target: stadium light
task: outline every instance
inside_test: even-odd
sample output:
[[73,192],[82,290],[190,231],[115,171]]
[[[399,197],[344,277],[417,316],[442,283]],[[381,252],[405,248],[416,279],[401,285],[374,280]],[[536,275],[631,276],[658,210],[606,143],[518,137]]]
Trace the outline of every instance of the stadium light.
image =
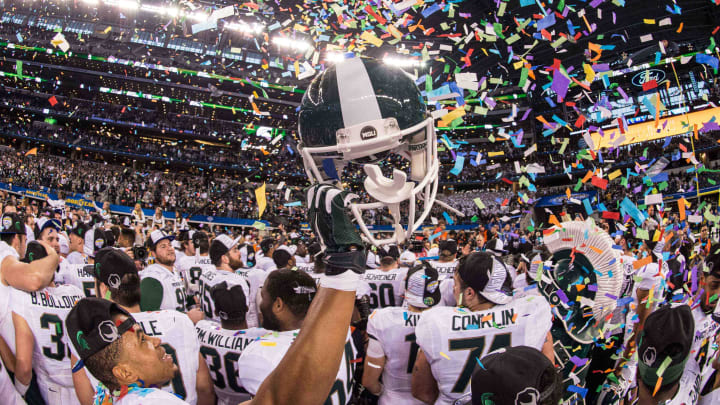
[[425,67],[425,62],[417,59],[390,57],[389,56],[382,59],[385,64],[399,67],[403,68],[404,67]]
[[327,62],[336,63],[340,63],[347,59],[353,57],[353,53],[344,54],[346,53],[334,52],[327,52],[325,55],[324,60]]
[[83,3],[90,5],[97,5],[99,2],[99,0],[82,0]]
[[255,23],[251,25],[247,23],[243,22],[234,22],[225,24],[225,28],[241,32],[252,34],[258,34],[262,32],[265,28],[265,26],[261,24]]
[[272,42],[280,47],[285,48],[291,48],[300,51],[304,51],[310,48],[312,45],[305,41],[292,39],[290,38],[277,36],[273,38]]
[[108,5],[112,6],[116,6],[121,9],[132,10],[136,10],[140,8],[140,4],[137,1],[133,0],[107,0],[104,2]]

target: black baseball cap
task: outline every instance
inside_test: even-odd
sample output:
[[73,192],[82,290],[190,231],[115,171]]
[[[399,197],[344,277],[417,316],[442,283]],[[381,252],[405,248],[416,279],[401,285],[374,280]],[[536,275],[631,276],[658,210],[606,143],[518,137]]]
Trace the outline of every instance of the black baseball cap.
[[[682,376],[686,362],[689,357],[694,335],[695,327],[694,319],[691,308],[687,305],[672,306],[666,305],[657,309],[649,315],[639,336],[638,355],[638,374],[642,382],[651,389],[655,388],[659,377],[662,377],[661,387],[676,383]],[[658,370],[664,367],[666,369],[658,376]]]
[[209,240],[209,237],[207,233],[203,231],[197,231],[193,232],[191,237],[193,244],[198,243],[202,240]]
[[44,246],[40,242],[36,241],[32,241],[27,244],[26,248],[25,257],[21,259],[22,262],[29,263],[33,261],[41,259],[47,256],[48,254]]
[[260,243],[260,247],[263,253],[267,253],[272,247],[275,243],[275,242],[274,238],[270,237],[265,237]]
[[114,244],[114,236],[111,231],[106,231],[100,228],[91,228],[85,233],[84,242],[83,253],[90,257],[94,257],[97,251],[103,248],[111,246]]
[[0,231],[0,234],[26,234],[26,229],[24,221],[24,217],[17,213],[10,212],[2,215],[2,219],[1,223],[2,227]]
[[[505,348],[489,354],[478,361],[483,365],[477,368],[471,379],[472,405],[483,405],[490,403],[499,405],[514,404],[527,404],[538,405],[562,391],[562,380],[549,359],[537,349],[526,346],[518,346]],[[549,379],[546,374],[551,374]]]
[[468,286],[488,300],[496,304],[508,304],[513,298],[503,291],[504,286],[508,273],[504,266],[491,254],[487,252],[474,252],[460,259],[456,270],[461,280]]
[[85,238],[87,231],[92,228],[87,224],[81,221],[79,221],[76,225],[75,227],[70,230],[70,234],[73,234],[82,238]]
[[314,258],[319,254],[322,253],[322,246],[317,242],[313,242],[307,247],[309,255]]
[[230,284],[226,281],[215,285],[211,290],[211,296],[215,306],[215,313],[222,320],[244,320],[248,309],[247,298],[241,284]]
[[418,308],[428,308],[438,304],[441,300],[441,293],[439,287],[439,276],[437,270],[426,261],[409,269],[405,281],[405,298],[408,304]]
[[387,245],[382,248],[382,251],[381,256],[384,257],[391,257],[396,260],[398,260],[400,256],[400,253],[398,248],[397,245]]
[[717,278],[720,278],[720,243],[715,243],[717,244],[712,245],[708,254],[704,262],[704,271],[707,275],[711,275]]
[[[66,324],[70,340],[80,357],[83,361],[95,354],[119,339],[122,335],[133,327],[136,323],[133,317],[123,308],[111,301],[92,297],[94,298],[84,298],[78,301],[68,314]],[[128,317],[125,321],[117,322],[113,319],[118,313]]]
[[441,255],[444,251],[448,251],[450,255],[458,254],[457,253],[457,243],[456,241],[452,239],[448,239],[440,242],[438,247]]
[[181,242],[190,240],[190,230],[184,229],[178,231],[178,235],[176,239],[177,241]]
[[95,255],[94,274],[95,278],[99,281],[114,289],[120,288],[123,277],[127,274],[137,274],[138,271],[133,260],[124,251],[110,247],[106,247],[97,251]]

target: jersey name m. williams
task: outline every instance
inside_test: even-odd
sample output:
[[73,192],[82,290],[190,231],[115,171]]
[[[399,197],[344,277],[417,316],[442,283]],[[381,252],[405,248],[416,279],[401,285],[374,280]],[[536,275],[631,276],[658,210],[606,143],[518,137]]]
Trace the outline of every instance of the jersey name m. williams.
[[251,343],[256,339],[249,339],[244,335],[230,336],[217,333],[213,333],[213,331],[197,329],[198,338],[202,344],[207,344],[212,346],[240,352],[246,348]]

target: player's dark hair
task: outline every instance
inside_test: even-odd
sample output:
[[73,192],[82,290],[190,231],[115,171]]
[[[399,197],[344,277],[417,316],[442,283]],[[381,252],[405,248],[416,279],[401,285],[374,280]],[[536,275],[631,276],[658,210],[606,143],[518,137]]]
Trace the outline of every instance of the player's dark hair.
[[[112,371],[114,367],[118,364],[120,358],[123,336],[116,340],[83,361],[85,366],[91,374],[105,385],[109,389],[112,391],[120,389],[120,385]],[[121,313],[114,311],[111,314],[114,318]]]
[[136,236],[134,230],[126,227],[118,227],[120,231],[120,236],[118,236],[118,240],[119,246],[124,247],[132,247],[135,243]]
[[[132,307],[140,304],[141,293],[140,284],[140,276],[136,273],[127,273],[122,276],[120,286],[116,289],[106,285],[106,286],[110,292],[110,299],[119,305],[126,307]],[[99,281],[96,280],[96,294],[100,294]],[[101,299],[105,297],[97,297]]]
[[292,257],[290,253],[285,250],[281,249],[276,249],[272,255],[272,259],[275,264],[278,268],[284,268],[288,266],[288,264]]
[[209,251],[210,246],[210,242],[208,238],[202,238],[198,240],[198,244],[197,247],[199,248],[200,254],[204,255],[208,253]]
[[304,319],[314,297],[316,288],[316,284],[312,277],[305,272],[286,269],[272,271],[268,276],[263,287],[267,292],[273,303],[277,298],[281,298],[284,304],[288,306],[293,315],[300,319]]
[[380,265],[385,267],[393,265],[396,261],[396,259],[390,256],[384,256],[380,261]]
[[9,245],[12,245],[12,241],[14,238],[16,234],[1,234],[0,236],[0,240],[1,240]]

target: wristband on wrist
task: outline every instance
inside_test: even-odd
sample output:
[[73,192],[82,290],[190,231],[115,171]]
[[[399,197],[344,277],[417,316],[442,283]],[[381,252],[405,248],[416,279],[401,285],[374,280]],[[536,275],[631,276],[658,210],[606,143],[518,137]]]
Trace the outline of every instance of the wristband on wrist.
[[15,388],[20,395],[24,397],[27,392],[29,388],[29,383],[28,385],[22,384],[16,376],[15,381]]
[[335,275],[323,275],[320,283],[321,287],[334,289],[344,291],[356,291],[361,275],[349,270],[343,273]]

